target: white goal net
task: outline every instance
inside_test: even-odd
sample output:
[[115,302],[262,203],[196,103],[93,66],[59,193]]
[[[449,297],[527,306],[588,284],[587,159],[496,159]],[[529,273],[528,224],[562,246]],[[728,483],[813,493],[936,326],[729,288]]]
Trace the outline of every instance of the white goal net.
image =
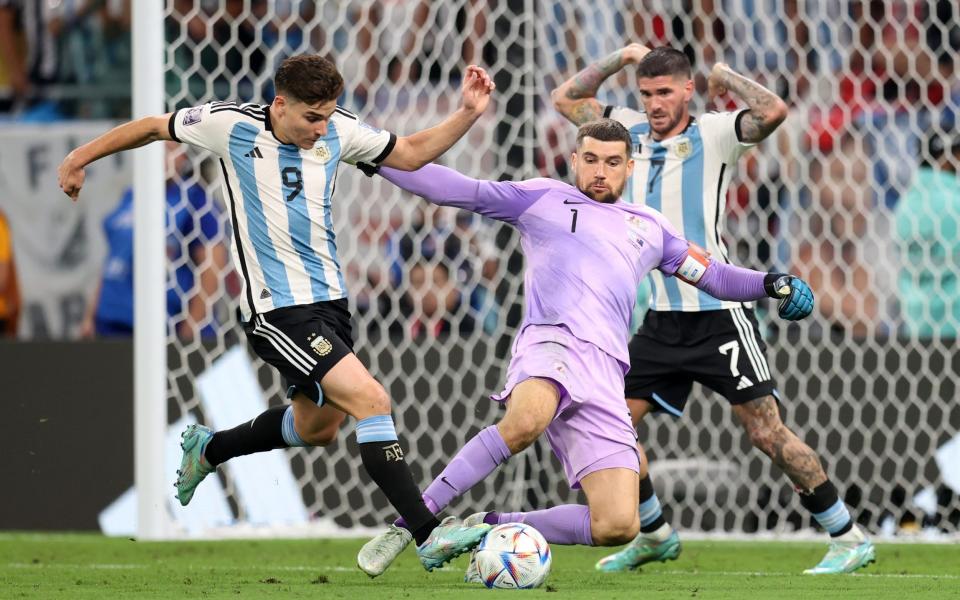
[[[936,452],[959,432],[958,372],[960,204],[954,176],[952,208],[923,193],[924,178],[946,173],[957,126],[960,11],[954,2],[822,0],[616,0],[602,3],[456,0],[445,1],[166,0],[166,100],[168,110],[215,100],[270,101],[272,72],[285,56],[312,51],[333,58],[347,81],[342,104],[369,122],[403,136],[436,123],[456,107],[461,73],[472,61],[488,69],[498,86],[490,110],[441,162],[479,178],[566,177],[576,130],[551,107],[549,92],[583,67],[631,41],[682,48],[693,58],[697,87],[693,110],[707,110],[705,76],[717,60],[773,89],[791,105],[788,121],[737,165],[726,212],[718,223],[738,265],[797,273],[811,282],[820,303],[813,317],[789,327],[761,304],[759,315],[788,425],[816,450],[858,521],[872,532],[928,526],[955,533],[960,525],[956,464],[937,460]],[[398,429],[416,479],[424,487],[466,439],[498,418],[499,408],[486,397],[503,383],[511,340],[522,315],[522,281],[518,237],[509,227],[450,209],[438,209],[342,164],[334,198],[338,251],[350,292],[358,355],[392,396]],[[814,526],[787,480],[747,439],[724,400],[696,386],[684,417],[649,416],[641,430],[659,495],[675,527],[706,532],[788,532]],[[183,210],[196,212],[193,233],[167,231],[202,251],[181,252],[169,265],[204,273],[178,294],[186,299],[168,338],[169,421],[208,419],[195,382],[225,351],[246,343],[233,310],[237,277],[217,265],[217,243],[229,244],[230,220],[222,205],[219,175],[196,150],[183,149],[189,164],[178,167],[180,188],[200,185],[208,201],[182,193]],[[330,447],[284,451],[308,513],[347,529],[378,526],[394,516],[391,508],[362,469],[350,420]],[[578,500],[544,442],[524,452],[450,508],[455,514],[495,508],[525,510]],[[600,87],[601,102],[638,106],[629,68]],[[282,403],[282,383],[272,368],[255,361],[259,381],[270,404]],[[219,472],[237,524],[248,518],[228,466]]]

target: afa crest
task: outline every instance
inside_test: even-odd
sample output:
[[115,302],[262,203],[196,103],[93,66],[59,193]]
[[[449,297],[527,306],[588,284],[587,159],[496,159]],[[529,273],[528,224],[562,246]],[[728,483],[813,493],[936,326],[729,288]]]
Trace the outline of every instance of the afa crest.
[[312,350],[319,356],[326,356],[332,351],[333,347],[332,343],[326,337],[315,334],[311,334],[308,337],[309,344]]
[[683,138],[674,143],[674,147],[673,145],[674,152],[679,159],[685,159],[692,154],[693,149],[691,141],[687,138]]
[[313,152],[316,159],[323,163],[325,163],[330,160],[331,156],[331,152],[329,148],[325,142],[321,142],[313,148]]
[[389,462],[399,462],[403,460],[404,454],[399,443],[395,443],[388,446],[383,446],[385,460]]

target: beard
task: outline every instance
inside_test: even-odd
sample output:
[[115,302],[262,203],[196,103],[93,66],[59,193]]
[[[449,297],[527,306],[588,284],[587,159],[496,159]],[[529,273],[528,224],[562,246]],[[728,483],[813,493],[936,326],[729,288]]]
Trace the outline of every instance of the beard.
[[679,124],[683,116],[683,112],[682,107],[678,107],[675,113],[671,114],[666,114],[667,120],[666,124],[660,127],[655,127],[652,121],[649,121],[652,133],[662,136],[668,134]]
[[585,188],[577,188],[585,195],[596,202],[603,203],[612,203],[618,201],[623,189],[623,185],[619,189],[609,188],[601,192],[595,191],[589,185]]

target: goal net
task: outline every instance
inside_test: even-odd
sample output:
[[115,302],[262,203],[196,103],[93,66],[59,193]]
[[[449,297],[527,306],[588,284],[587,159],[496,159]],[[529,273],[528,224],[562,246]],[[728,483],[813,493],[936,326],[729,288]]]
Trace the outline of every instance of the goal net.
[[[460,78],[470,62],[486,67],[498,86],[488,114],[440,161],[476,178],[567,177],[576,130],[551,107],[549,92],[580,69],[631,41],[682,48],[693,58],[697,82],[693,112],[744,105],[733,97],[708,105],[705,78],[713,62],[723,62],[777,92],[791,107],[782,127],[738,163],[725,210],[717,222],[737,264],[800,274],[812,284],[819,304],[812,318],[787,326],[762,302],[757,310],[788,425],[816,450],[858,521],[873,532],[929,526],[956,533],[960,516],[956,465],[945,458],[960,427],[957,393],[958,203],[949,215],[916,203],[919,165],[951,154],[935,147],[954,130],[960,90],[956,73],[960,15],[953,2],[713,0],[617,0],[604,3],[452,0],[445,2],[167,0],[165,27],[166,102],[168,110],[224,99],[267,103],[272,96],[271,74],[284,56],[313,51],[333,58],[347,81],[342,104],[369,122],[403,136],[436,123],[456,107]],[[333,200],[338,252],[350,293],[358,355],[391,395],[398,429],[417,481],[424,487],[467,439],[498,418],[500,408],[486,397],[502,386],[513,336],[522,316],[522,266],[518,235],[505,225],[423,202],[342,164]],[[675,527],[702,532],[790,532],[815,526],[786,478],[749,441],[724,400],[696,385],[684,417],[650,416],[640,430],[658,492]],[[193,281],[170,278],[184,302],[169,327],[167,371],[169,422],[211,422],[211,402],[231,403],[231,398],[203,398],[196,381],[232,348],[249,353],[234,310],[238,279],[229,266],[219,267],[220,244],[229,244],[230,221],[221,196],[218,171],[200,151],[182,148],[176,170],[184,210],[195,214],[192,232],[167,231],[194,250],[172,253],[168,271],[193,270]],[[282,452],[308,517],[346,530],[379,526],[394,516],[391,507],[362,469],[350,419],[332,446]],[[524,511],[584,499],[569,489],[546,444],[539,441],[449,508],[459,514],[498,507]],[[247,492],[229,462],[219,473],[233,524],[249,523]],[[639,106],[629,68],[600,87],[601,103]],[[265,402],[284,402],[278,373],[249,354]]]

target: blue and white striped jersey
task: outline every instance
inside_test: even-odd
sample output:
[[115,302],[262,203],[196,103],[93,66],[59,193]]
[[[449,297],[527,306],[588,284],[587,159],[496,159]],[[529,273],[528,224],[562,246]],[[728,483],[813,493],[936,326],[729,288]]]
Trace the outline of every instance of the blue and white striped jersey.
[[[707,250],[712,256],[728,261],[728,256],[722,235],[726,198],[732,169],[741,155],[753,145],[737,140],[736,121],[740,112],[708,113],[690,121],[686,129],[672,138],[655,142],[651,136],[646,114],[629,108],[608,106],[603,116],[619,121],[629,130],[634,146],[635,166],[633,176],[627,183],[622,197],[629,202],[646,205],[663,213],[671,224],[688,240]],[[695,312],[740,307],[741,303],[717,300],[700,290],[654,270],[650,275],[653,291],[649,307],[654,310]]]
[[344,298],[347,292],[337,253],[330,203],[340,161],[378,164],[392,151],[397,136],[363,123],[353,114],[337,106],[328,124],[328,134],[307,150],[280,142],[274,135],[267,106],[226,102],[213,102],[200,106],[178,110],[170,119],[169,130],[173,139],[209,150],[219,157],[224,176],[224,190],[234,232],[232,255],[243,276],[245,287],[241,304],[244,319],[278,308]]

